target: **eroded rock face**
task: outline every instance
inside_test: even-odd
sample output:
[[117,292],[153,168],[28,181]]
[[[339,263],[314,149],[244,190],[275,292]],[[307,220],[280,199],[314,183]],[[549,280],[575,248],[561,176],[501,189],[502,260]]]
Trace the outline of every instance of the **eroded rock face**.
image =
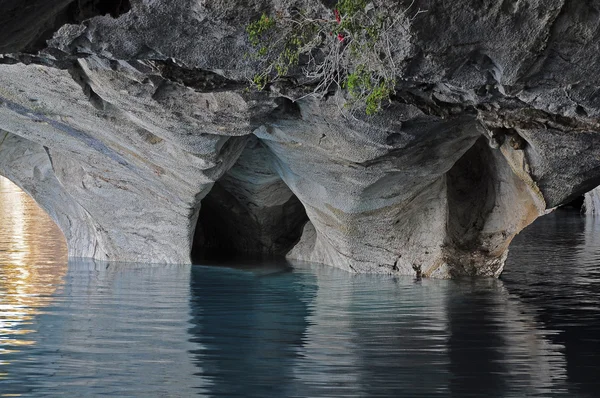
[[35,199],[52,218],[63,232],[68,242],[69,255],[73,257],[94,257],[97,238],[94,228],[94,221],[82,206],[74,200],[59,182],[53,170],[51,157],[46,147],[7,132],[0,132],[0,173],[14,182]]
[[202,203],[194,244],[199,256],[203,254],[251,253],[263,255],[285,255],[298,241],[307,218],[303,205],[292,192],[273,168],[269,152],[266,148],[256,137],[251,136],[236,164],[217,182]]
[[[467,0],[451,2],[416,1],[411,10],[427,10],[412,18],[409,31],[395,36],[393,52],[398,67],[396,94],[382,112],[372,117],[345,112],[346,94],[340,89],[321,99],[308,96],[295,102],[297,75],[259,92],[248,89],[247,81],[261,69],[247,54],[250,50],[244,27],[262,14],[295,7],[333,18],[327,2],[274,0],[262,1],[132,0],[126,4],[98,1],[89,2],[56,1],[26,9],[2,2],[0,12],[9,10],[34,23],[22,27],[16,22],[0,31],[0,109],[0,138],[0,172],[26,189],[56,221],[66,235],[71,255],[126,261],[187,262],[193,244],[200,248],[287,255],[293,259],[319,262],[357,272],[396,273],[438,277],[473,275],[497,276],[501,272],[511,238],[547,209],[567,202],[600,184],[600,78],[594,71],[600,67],[600,1],[545,0],[504,2]],[[49,31],[52,39],[43,45]]]
[[[246,138],[223,135],[197,133],[190,115],[183,116],[178,107],[171,105],[167,114],[164,110],[173,97],[190,107],[198,100],[204,107],[209,99],[217,110],[221,104],[231,110],[228,117],[220,121],[226,124],[239,116],[241,127],[246,119],[244,102],[234,95],[226,93],[196,97],[182,86],[184,93],[177,92],[177,88],[161,91],[160,99],[153,99],[152,82],[137,82],[137,70],[127,63],[120,64],[126,71],[117,72],[101,63],[91,67],[91,61],[81,61],[80,78],[85,73],[84,87],[77,83],[69,72],[35,65],[25,67],[18,65],[4,66],[0,75],[2,128],[44,149],[53,184],[46,189],[63,191],[84,211],[85,217],[72,216],[92,231],[92,238],[73,235],[68,224],[58,222],[65,233],[71,252],[102,259],[123,261],[188,262],[192,239],[201,199],[209,192],[214,182],[232,166],[244,147]],[[35,157],[21,156],[8,165],[6,175],[22,187]],[[62,206],[60,200],[38,186],[39,193],[32,188],[27,189],[43,208]],[[204,120],[203,125],[210,129],[224,128]],[[10,148],[14,139],[2,143],[2,148]],[[68,211],[61,209],[49,211],[50,215]],[[240,113],[236,113],[235,106],[242,106]],[[126,90],[135,91],[135,97]],[[207,112],[202,117],[211,118]]]
[[596,188],[586,193],[584,197],[584,203],[581,209],[583,213],[587,215],[596,217],[600,215],[600,188]]

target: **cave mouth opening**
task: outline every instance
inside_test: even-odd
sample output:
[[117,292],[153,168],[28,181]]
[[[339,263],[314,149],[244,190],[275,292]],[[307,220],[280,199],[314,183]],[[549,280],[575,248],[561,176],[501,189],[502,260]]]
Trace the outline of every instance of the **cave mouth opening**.
[[42,259],[44,263],[53,262],[63,263],[67,261],[68,255],[67,244],[64,234],[48,212],[41,207],[30,194],[20,187],[10,179],[0,175],[0,263],[2,263],[2,253],[10,254],[12,263],[18,259],[25,261],[30,258],[34,263]]
[[216,182],[206,197],[202,200],[192,244],[192,261],[196,264],[231,262],[246,263],[250,262],[263,263],[269,259],[282,259],[299,241],[308,218],[304,205],[283,181],[273,166],[273,160],[267,148],[261,144],[259,140],[251,138],[235,165]]
[[566,210],[575,210],[579,212],[582,212],[584,205],[585,201],[585,197],[584,195],[580,195],[575,198],[569,202],[559,206],[559,209]]
[[241,192],[230,192],[228,184],[217,182],[208,195],[203,199],[197,222],[192,248],[192,260],[194,264],[219,263],[235,262],[241,265],[272,260],[282,260],[300,239],[305,224],[308,220],[304,207],[297,197],[290,192],[287,200],[280,200],[260,206],[253,202],[252,198],[236,195]]

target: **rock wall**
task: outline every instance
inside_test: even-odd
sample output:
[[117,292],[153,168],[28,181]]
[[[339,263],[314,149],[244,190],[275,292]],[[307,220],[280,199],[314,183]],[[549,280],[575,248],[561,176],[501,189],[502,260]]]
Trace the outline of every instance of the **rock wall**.
[[[282,254],[294,259],[319,262],[356,272],[402,273],[423,276],[500,275],[511,239],[540,214],[600,185],[600,78],[595,72],[600,66],[600,1],[531,0],[523,1],[464,0],[451,2],[414,1],[409,30],[394,37],[392,50],[398,66],[396,92],[382,112],[374,116],[344,112],[347,94],[339,88],[323,98],[306,97],[296,101],[299,75],[280,80],[263,91],[248,90],[248,81],[262,66],[245,55],[251,50],[244,28],[264,12],[306,7],[330,19],[334,11],[318,1],[256,0],[244,1],[151,0],[73,2],[68,1],[36,2],[30,7],[17,7],[13,1],[0,4],[0,15],[12,15],[0,34],[0,123],[5,138],[0,145],[0,172],[24,188],[48,211],[66,235],[71,255],[123,261],[189,262],[191,248]],[[412,2],[401,0],[398,5],[407,9]]]
[[584,203],[582,209],[582,213],[587,215],[594,216],[600,215],[600,188],[596,188],[586,193],[584,197]]
[[[73,78],[74,71],[66,71],[34,65],[17,65],[3,66],[0,76],[0,118],[3,130],[22,138],[36,150],[25,150],[23,155],[10,161],[3,174],[26,189],[51,216],[55,213],[66,213],[92,233],[81,236],[73,232],[70,225],[54,218],[65,234],[71,252],[96,258],[123,261],[188,262],[201,199],[209,192],[213,184],[232,164],[244,148],[246,138],[211,134],[194,134],[196,130],[185,120],[180,120],[174,108],[170,117],[165,116],[160,102],[183,93],[165,87],[161,99],[151,99],[153,92],[137,92],[135,99],[123,88],[143,90],[143,86],[137,82],[136,69],[126,63],[126,71],[116,73],[104,63],[88,60],[78,63],[77,82]],[[28,190],[24,181],[30,178],[31,168],[37,166],[38,157],[27,157],[27,151],[44,154],[46,163],[44,171],[52,177],[46,188],[31,182]],[[83,211],[73,214],[62,208],[63,202],[46,190],[63,192]],[[236,96],[209,95],[215,106],[222,104],[233,111]],[[192,106],[193,101],[207,101],[184,92],[181,100]],[[13,139],[6,139],[0,149],[12,150],[12,145],[25,145]],[[112,102],[104,101],[100,95],[111,98]]]

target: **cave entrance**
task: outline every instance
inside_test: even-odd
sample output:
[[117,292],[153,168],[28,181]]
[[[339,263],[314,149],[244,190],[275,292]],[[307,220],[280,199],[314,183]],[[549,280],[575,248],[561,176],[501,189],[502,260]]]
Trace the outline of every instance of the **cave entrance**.
[[17,331],[25,328],[31,322],[30,318],[50,303],[49,298],[63,285],[68,269],[68,253],[65,239],[59,228],[37,203],[30,196],[8,179],[0,176],[0,292],[0,304],[3,308],[3,334],[16,335]]
[[208,261],[275,258],[282,257],[299,241],[304,226],[308,219],[304,206],[274,170],[272,154],[254,136],[249,142],[237,162],[213,187],[210,192],[202,201],[193,242],[192,258],[195,263],[202,263]]
[[571,201],[565,204],[560,206],[559,209],[570,210],[575,210],[581,213],[585,202],[585,197],[586,196],[582,195],[577,197]]
[[0,176],[0,267],[11,266],[18,266],[24,268],[35,267],[39,264],[58,264],[62,266],[66,266],[68,255],[66,240],[60,229],[45,211],[36,203],[32,197],[7,178]]

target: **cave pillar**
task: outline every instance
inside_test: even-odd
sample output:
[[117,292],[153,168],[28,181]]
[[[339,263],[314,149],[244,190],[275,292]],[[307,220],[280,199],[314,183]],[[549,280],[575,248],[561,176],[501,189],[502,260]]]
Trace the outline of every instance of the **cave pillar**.
[[[362,121],[342,116],[333,99],[327,104],[315,104],[309,101],[300,104],[300,112],[266,125],[255,133],[272,154],[275,167],[284,181],[304,205],[310,222],[306,224],[301,240],[287,256],[292,259],[319,262],[355,272],[394,273],[421,275],[431,268],[440,268],[445,260],[445,244],[447,213],[447,192],[445,175],[482,134],[479,126],[466,118],[446,121],[426,115],[414,118],[415,108],[399,105],[390,114],[399,119],[386,129],[377,126],[390,125],[388,121],[374,119]],[[411,115],[410,120],[402,121],[403,115]]]
[[[367,122],[334,116],[321,122],[310,103],[303,103],[300,114],[259,129],[255,133],[270,150],[275,166],[282,178],[305,206],[310,222],[306,224],[301,240],[287,255],[291,259],[319,262],[356,272],[394,273],[445,278],[463,275],[498,276],[502,271],[510,242],[516,234],[546,210],[543,196],[529,175],[524,151],[511,148],[509,143],[493,148],[489,145],[486,131],[481,124],[468,118],[442,120],[425,114],[397,124],[397,129],[381,129],[376,126],[385,124],[374,118]],[[396,114],[400,117],[411,110],[397,104]]]

